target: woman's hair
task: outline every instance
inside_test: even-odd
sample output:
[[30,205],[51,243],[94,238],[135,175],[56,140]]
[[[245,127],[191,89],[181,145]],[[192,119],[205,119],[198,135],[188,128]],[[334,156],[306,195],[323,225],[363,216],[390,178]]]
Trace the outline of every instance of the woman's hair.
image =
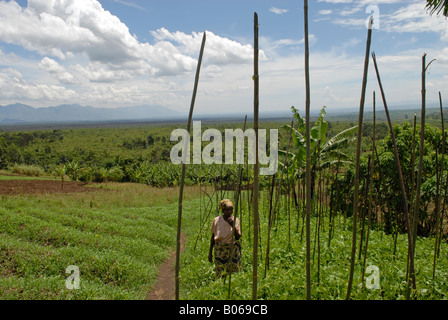
[[232,210],[234,206],[233,205],[232,201],[228,199],[223,199],[225,200],[221,200],[220,205],[220,207],[222,211],[228,208],[232,208]]

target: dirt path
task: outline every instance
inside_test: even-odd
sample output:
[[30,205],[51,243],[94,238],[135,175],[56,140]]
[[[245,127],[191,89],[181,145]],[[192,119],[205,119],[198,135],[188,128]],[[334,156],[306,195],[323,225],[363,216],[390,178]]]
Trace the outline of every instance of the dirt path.
[[[148,293],[147,300],[174,300],[175,296],[175,271],[176,251],[173,251],[168,259],[165,260],[163,264],[159,268],[159,272],[156,284],[152,291]],[[186,241],[186,237],[183,233],[181,236],[181,252],[183,251]]]

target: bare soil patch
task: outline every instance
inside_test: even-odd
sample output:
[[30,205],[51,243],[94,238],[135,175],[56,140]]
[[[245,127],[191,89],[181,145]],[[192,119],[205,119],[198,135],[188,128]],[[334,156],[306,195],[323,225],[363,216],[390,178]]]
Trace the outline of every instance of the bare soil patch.
[[62,186],[61,181],[53,180],[7,180],[3,181],[0,181],[0,194],[5,195],[18,195],[33,194],[56,193],[71,193],[88,192],[95,191],[96,188],[87,187],[84,183],[80,182],[68,181],[64,182],[63,187]]

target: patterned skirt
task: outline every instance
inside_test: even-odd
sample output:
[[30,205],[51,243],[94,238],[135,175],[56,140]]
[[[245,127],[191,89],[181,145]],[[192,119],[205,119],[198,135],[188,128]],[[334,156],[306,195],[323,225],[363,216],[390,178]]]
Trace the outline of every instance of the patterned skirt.
[[[234,273],[241,270],[241,245],[238,241],[234,242],[232,256],[230,253],[232,249],[232,245],[225,243],[215,243],[214,249],[215,263],[215,269],[217,277],[224,276],[230,272]],[[232,257],[230,260],[230,256]]]

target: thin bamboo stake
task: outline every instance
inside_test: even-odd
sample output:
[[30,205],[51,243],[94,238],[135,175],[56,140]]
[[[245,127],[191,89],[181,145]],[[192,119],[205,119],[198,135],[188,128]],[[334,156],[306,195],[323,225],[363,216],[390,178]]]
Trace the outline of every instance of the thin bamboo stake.
[[[277,207],[282,185],[283,177],[286,166],[286,164],[288,160],[289,150],[292,136],[292,132],[291,130],[291,135],[289,137],[288,144],[282,169],[279,184],[278,183],[275,201],[272,212],[272,215],[270,211],[268,226],[267,245],[265,259],[265,264],[264,277],[266,277],[267,273],[267,269],[269,269],[269,264],[270,242],[270,237],[272,226],[276,211],[276,207]],[[291,129],[293,126],[293,120],[291,123]],[[272,191],[274,188],[274,184],[273,182]],[[271,196],[272,198],[272,194],[271,192]]]
[[252,300],[257,300],[258,296],[257,294],[258,272],[258,251],[259,229],[259,178],[259,159],[258,155],[259,151],[259,142],[258,137],[259,123],[258,125],[259,117],[259,73],[258,69],[259,57],[258,32],[259,32],[258,16],[256,12],[254,14],[254,126],[256,146],[255,154],[254,175],[254,187],[253,204],[254,226],[253,257],[253,273]]
[[363,117],[368,74],[369,62],[369,58],[372,35],[373,23],[373,16],[371,16],[369,20],[369,24],[366,47],[362,88],[359,112],[358,126],[357,141],[357,147],[355,165],[354,195],[353,206],[353,222],[352,245],[351,260],[348,285],[346,296],[346,300],[350,299],[351,290],[353,281],[354,268],[356,251],[356,239],[358,207],[359,189],[359,179],[361,146]]
[[339,193],[338,190],[338,178],[340,163],[341,159],[339,157],[336,169],[335,177],[333,178],[333,182],[331,188],[330,200],[331,202],[329,216],[329,223],[328,242],[327,247],[330,248],[330,244],[334,230],[334,221],[336,213],[334,212],[335,210],[334,190],[336,189],[336,198]]
[[[420,206],[421,184],[423,172],[423,166],[424,146],[425,138],[426,104],[426,73],[427,69],[431,63],[436,60],[432,60],[427,66],[426,61],[426,52],[422,58],[422,75],[421,73],[422,81],[422,88],[421,92],[422,96],[421,122],[420,135],[420,140],[419,161],[417,177],[416,193],[416,197],[414,209],[414,216],[417,220],[419,216]],[[417,234],[415,229],[414,234],[413,240],[413,245],[410,249],[411,258],[409,262],[414,259],[415,252],[415,248],[416,238]],[[415,279],[415,275],[411,276],[413,283],[413,288],[416,289]],[[408,283],[407,298],[409,298],[410,291],[409,293],[410,288]],[[411,272],[414,272],[413,268],[411,268]]]
[[[379,158],[378,152],[376,146],[374,148],[376,161],[379,174],[382,184],[383,192],[380,191],[379,187],[377,188],[377,192],[384,195],[384,201],[382,201],[382,209],[385,214],[386,211],[386,207],[387,209],[388,215],[386,216],[390,217],[391,213],[391,207],[389,198],[387,195],[387,189],[384,174],[382,170],[381,165]],[[387,225],[383,225],[383,230],[387,230]],[[395,250],[393,254],[394,256],[394,260],[395,258]],[[385,222],[386,224],[386,218],[385,220],[384,218]]]
[[[322,173],[323,175],[322,170],[319,170],[318,175],[319,173],[318,184],[318,209],[317,214],[318,214],[316,237],[315,246],[317,243],[317,286],[321,285],[320,284],[320,234],[321,226],[323,219],[323,209],[322,211],[323,203],[323,195],[322,186],[323,182]],[[318,298],[319,300],[319,295]]]
[[[370,171],[369,171],[366,176],[363,188],[364,188],[364,193],[363,200],[361,206],[361,217],[360,215],[361,221],[360,242],[359,246],[358,259],[359,261],[361,258],[363,245],[365,230],[365,219],[366,221],[365,212],[366,204],[368,197],[369,188],[371,176]],[[368,166],[366,167],[370,168],[371,164],[371,158],[369,154],[368,162]]]
[[[415,189],[414,185],[415,181],[415,156],[414,156],[416,144],[416,123],[417,113],[414,114],[413,133],[412,147],[410,167],[411,174],[411,184],[410,189],[411,187],[410,208],[410,213],[412,216],[412,224],[413,244],[415,248],[417,234],[418,216],[418,212],[414,208],[414,201]],[[407,260],[407,264],[409,264],[409,254]],[[407,269],[406,279],[408,279],[408,271]],[[396,249],[396,239],[395,241],[395,247]],[[394,257],[395,255],[395,249],[394,250]]]
[[291,199],[293,187],[292,182],[293,184],[292,178],[289,177],[289,163],[287,163],[286,178],[286,179],[288,183],[288,191],[287,195],[288,199],[287,205],[288,204],[287,208],[288,222],[288,245],[287,247],[290,252],[291,248]]
[[269,201],[270,203],[268,218],[268,227],[267,246],[266,250],[265,265],[264,276],[266,279],[267,271],[267,270],[269,266],[269,259],[270,243],[269,245],[270,239],[270,233],[272,217],[273,198],[274,188],[275,190],[276,173],[274,173],[272,177],[272,181],[271,184]]
[[[232,227],[232,231],[234,229],[239,210],[240,202],[239,200],[241,191],[242,175],[242,164],[238,164],[238,174],[237,178],[238,180],[236,192],[236,196],[234,196],[235,202],[235,207],[234,218]],[[232,264],[232,256],[234,248],[234,244],[235,234],[236,233],[232,232],[232,237],[230,253],[230,264]],[[228,297],[229,300],[231,296],[231,288],[232,272],[232,268],[230,268],[229,273]],[[247,119],[247,115],[246,114],[243,128],[243,132],[247,131],[246,130]]]
[[[440,217],[438,217],[438,225],[436,224],[435,247],[434,253],[433,272],[433,279],[435,279],[436,263],[439,251],[439,246],[440,246],[443,229],[443,220],[444,204],[440,211]],[[442,141],[442,154],[441,158],[440,179],[443,181],[444,164],[445,160],[446,144],[446,140],[444,124],[443,106],[441,92],[439,92],[439,98],[441,117]],[[445,187],[445,199],[447,191]],[[441,201],[440,200],[438,195],[437,202]],[[439,228],[437,231],[437,226]]]
[[247,220],[248,240],[250,244],[251,242],[251,206],[250,206],[252,194],[253,194],[253,183],[250,183],[249,163],[248,162],[249,158],[247,155],[245,164],[246,168],[246,173],[247,187],[246,191],[247,209]]
[[[440,188],[445,190],[443,198],[443,202],[441,208],[441,214],[440,218],[441,220],[439,232],[439,239],[442,237],[444,213],[446,212],[445,208],[446,204],[446,200],[448,197],[448,174],[447,172],[445,186],[443,189],[443,181],[442,184],[442,188]],[[444,164],[444,162],[446,151],[446,138],[447,140],[444,124],[443,106],[441,93],[439,91],[439,99],[441,115],[442,127],[442,154],[443,152],[442,160]],[[439,258],[441,241],[439,240],[437,249],[437,258],[438,256]],[[443,180],[443,170],[440,171],[442,172],[441,176],[442,182]]]
[[370,174],[371,178],[370,181],[370,185],[369,190],[370,188],[369,201],[368,222],[367,231],[364,250],[364,254],[362,271],[361,282],[364,286],[364,278],[366,263],[369,237],[371,225],[371,217],[373,202],[373,187],[374,183],[373,178],[374,180],[375,162],[375,149],[376,127],[376,101],[375,92],[373,92],[373,123],[372,144],[372,148]]
[[309,60],[309,42],[308,19],[308,0],[304,0],[304,12],[305,34],[305,71],[306,93],[306,270],[307,292],[307,300],[311,300],[311,260],[310,262],[311,254],[311,242],[310,238],[311,208],[311,158],[310,133],[310,83]]
[[[182,166],[182,171],[181,175],[179,196],[178,211],[177,236],[176,254],[175,277],[175,299],[179,301],[179,285],[180,279],[179,275],[180,265],[181,234],[182,210],[183,194],[185,175],[186,165],[183,161]],[[194,87],[190,108],[187,126],[187,130],[190,135],[191,130],[191,126],[192,118],[194,107],[197,91],[202,60],[204,50],[206,41],[206,33],[204,32],[203,36],[197,68]]]
[[415,188],[414,186],[415,182],[415,157],[414,152],[415,154],[416,140],[416,125],[417,113],[414,114],[413,133],[412,147],[411,158],[411,166],[410,164],[411,170],[411,203],[410,212],[412,213],[413,217],[413,233],[414,243],[415,245],[415,241],[417,234],[417,229],[418,215],[415,214],[414,205]]
[[[407,200],[406,191],[404,183],[396,141],[388,109],[384,91],[382,85],[377,65],[375,53],[372,53],[372,57],[374,62],[376,73],[380,89],[387,118],[389,126],[391,137],[394,147],[394,153],[399,176],[402,195],[403,209],[405,213],[405,217],[407,229],[408,241],[408,253],[414,252],[413,246],[412,231],[409,217]],[[412,281],[415,283],[414,260],[413,256],[411,254],[409,261],[409,267]],[[409,288],[409,282],[408,285]]]

